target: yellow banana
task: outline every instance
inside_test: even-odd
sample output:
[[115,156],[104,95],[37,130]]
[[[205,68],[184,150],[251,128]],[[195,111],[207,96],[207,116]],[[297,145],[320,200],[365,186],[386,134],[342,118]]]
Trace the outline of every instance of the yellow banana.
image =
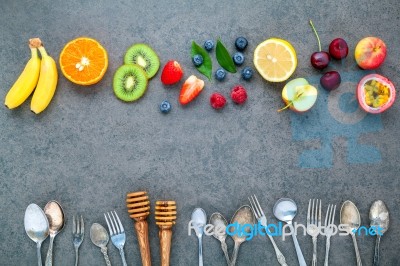
[[41,65],[40,70],[40,74],[36,89],[33,95],[31,103],[31,111],[37,114],[41,112],[46,109],[54,95],[56,88],[58,80],[58,74],[55,62],[53,58],[48,55],[44,47],[42,45],[38,48],[42,57]]
[[22,104],[29,96],[32,92],[36,86],[39,78],[40,69],[40,65],[41,61],[38,55],[38,51],[36,47],[30,47],[31,51],[31,58],[26,65],[19,77],[9,91],[6,96],[5,101],[5,105],[10,109],[16,108]]

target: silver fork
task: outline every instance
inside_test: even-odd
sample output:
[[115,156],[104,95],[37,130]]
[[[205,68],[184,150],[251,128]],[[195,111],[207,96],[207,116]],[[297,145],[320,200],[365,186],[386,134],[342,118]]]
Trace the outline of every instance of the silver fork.
[[329,203],[325,219],[325,225],[326,245],[326,249],[324,266],[328,266],[328,262],[330,245],[330,237],[332,236],[333,232],[334,221],[336,208],[336,205],[330,204]]
[[317,264],[317,237],[319,234],[321,226],[321,200],[319,199],[310,199],[308,208],[307,219],[307,229],[308,233],[312,236],[313,246],[313,251],[312,266],[316,266]]
[[277,246],[273,238],[270,234],[269,228],[268,230],[267,227],[267,220],[265,215],[262,209],[256,196],[254,195],[249,198],[249,199],[253,212],[258,221],[266,230],[266,232],[274,248],[278,262],[283,266],[287,266],[285,258]]
[[82,215],[79,217],[81,218],[73,216],[73,242],[75,249],[75,258],[76,256],[75,262],[75,266],[79,265],[78,264],[78,260],[79,256],[78,250],[83,241],[84,237],[84,221]]
[[109,212],[104,214],[105,219],[108,227],[113,245],[118,249],[122,260],[123,266],[127,266],[127,265],[123,248],[126,240],[126,236],[121,222],[116,212],[114,210],[113,212]]

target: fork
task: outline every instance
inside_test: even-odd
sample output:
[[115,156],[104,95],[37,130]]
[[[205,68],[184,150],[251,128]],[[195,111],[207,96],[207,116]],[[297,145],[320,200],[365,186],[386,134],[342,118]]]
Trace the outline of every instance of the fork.
[[73,242],[75,249],[75,258],[76,256],[75,262],[75,266],[79,265],[78,264],[78,260],[79,256],[78,250],[83,241],[84,237],[84,221],[82,215],[79,217],[81,218],[73,216]]
[[105,219],[108,227],[113,245],[118,249],[122,260],[123,266],[127,266],[127,265],[123,248],[126,240],[126,236],[121,222],[116,212],[114,210],[113,212],[109,212],[104,214]]
[[317,236],[319,235],[321,226],[321,200],[319,199],[310,199],[309,202],[308,210],[307,215],[307,229],[308,233],[312,236],[313,247],[313,251],[312,266],[316,266],[317,264]]
[[325,225],[326,245],[326,249],[324,266],[328,266],[328,262],[330,245],[330,238],[333,234],[333,227],[335,226],[334,222],[336,207],[336,205],[330,204],[329,203],[325,219]]
[[267,220],[265,215],[262,209],[256,196],[257,195],[252,195],[254,196],[250,196],[249,200],[254,214],[258,221],[266,230],[267,235],[269,238],[274,248],[276,255],[277,259],[281,266],[287,266],[285,258],[277,246],[273,238],[270,234],[270,230],[267,227]]

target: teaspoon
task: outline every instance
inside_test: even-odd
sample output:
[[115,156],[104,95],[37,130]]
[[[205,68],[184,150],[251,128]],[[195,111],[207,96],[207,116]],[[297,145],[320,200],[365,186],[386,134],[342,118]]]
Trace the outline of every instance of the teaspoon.
[[42,242],[48,237],[49,233],[49,224],[45,214],[41,208],[37,205],[32,203],[27,208],[25,212],[24,221],[25,230],[27,234],[33,241],[37,243],[37,254],[38,266],[42,266],[41,252],[40,251]]
[[[235,224],[236,223],[240,225],[241,225],[243,229],[245,224],[246,226],[245,232],[250,234],[250,229],[248,225],[254,226],[255,222],[255,218],[253,213],[251,207],[247,205],[243,205],[245,206],[242,206],[236,211],[231,220],[231,224]],[[231,266],[235,266],[240,245],[244,242],[245,242],[247,237],[244,233],[244,232],[238,233],[240,232],[236,232],[236,233],[232,235],[232,237],[234,241],[234,249],[231,262]]]
[[196,236],[198,237],[199,245],[199,266],[203,266],[203,262],[202,243],[202,239],[204,228],[206,224],[206,219],[207,219],[205,211],[201,208],[197,208],[192,212],[191,219],[191,220],[195,228]]
[[93,244],[101,248],[101,252],[103,253],[105,261],[107,266],[111,266],[111,263],[108,256],[107,251],[107,245],[109,241],[109,236],[105,228],[101,225],[97,223],[93,223],[90,229],[90,237]]
[[308,265],[306,263],[300,247],[295,233],[293,232],[295,231],[293,227],[292,222],[297,213],[297,206],[295,202],[291,199],[287,198],[280,198],[275,204],[273,208],[273,212],[275,217],[280,220],[285,222],[290,226],[292,233],[292,238],[295,246],[296,252],[300,266],[304,266]]
[[389,212],[384,202],[380,200],[376,200],[372,205],[370,209],[369,218],[371,222],[370,225],[371,227],[375,227],[377,235],[376,241],[375,248],[373,263],[374,266],[378,266],[380,261],[380,255],[379,248],[381,236],[388,230],[389,226]]
[[343,203],[343,204],[341,208],[340,215],[340,224],[346,227],[343,228],[347,230],[347,231],[352,237],[356,255],[357,262],[357,266],[362,266],[362,263],[357,243],[355,235],[355,233],[361,225],[361,221],[360,214],[357,208],[354,203],[348,200]]
[[221,242],[221,247],[223,251],[228,265],[231,263],[229,258],[226,241],[225,243],[227,234],[226,232],[226,228],[228,224],[226,220],[223,216],[223,215],[217,212],[216,213],[211,214],[209,223],[213,225],[214,226],[214,230],[213,235],[215,238]]
[[64,214],[62,209],[59,203],[55,201],[51,201],[46,204],[46,205],[44,209],[44,213],[46,214],[49,224],[50,242],[48,251],[45,263],[46,266],[50,266],[52,265],[53,257],[53,251],[52,253],[53,247],[53,242],[56,235],[63,229],[64,225]]

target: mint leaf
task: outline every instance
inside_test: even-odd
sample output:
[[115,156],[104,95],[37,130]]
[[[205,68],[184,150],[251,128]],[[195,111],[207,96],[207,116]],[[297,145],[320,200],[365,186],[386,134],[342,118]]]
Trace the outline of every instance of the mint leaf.
[[197,67],[196,67],[198,71],[204,75],[210,80],[211,80],[212,72],[212,63],[211,58],[208,53],[204,48],[200,46],[195,42],[193,40],[192,44],[191,55],[192,60],[195,55],[200,54],[203,58],[203,64]]
[[226,70],[231,73],[236,73],[236,67],[231,56],[228,51],[225,47],[220,40],[217,40],[216,51],[216,56],[217,60],[221,67],[222,67]]

